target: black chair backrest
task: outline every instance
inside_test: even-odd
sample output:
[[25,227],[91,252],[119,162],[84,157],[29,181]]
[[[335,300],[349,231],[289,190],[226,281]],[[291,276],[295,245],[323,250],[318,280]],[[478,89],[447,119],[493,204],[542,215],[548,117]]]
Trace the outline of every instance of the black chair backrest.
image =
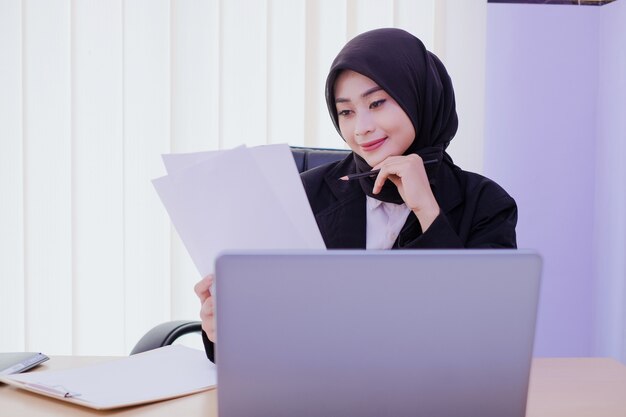
[[292,146],[291,150],[299,172],[301,173],[305,171],[324,164],[345,158],[350,152],[350,150],[301,147],[296,147]]

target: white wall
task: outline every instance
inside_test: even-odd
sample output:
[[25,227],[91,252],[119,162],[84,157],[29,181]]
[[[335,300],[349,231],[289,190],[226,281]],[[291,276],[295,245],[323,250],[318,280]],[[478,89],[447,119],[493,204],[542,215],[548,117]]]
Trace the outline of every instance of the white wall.
[[466,170],[476,172],[483,172],[483,157],[485,120],[483,114],[485,106],[486,41],[487,25],[487,1],[447,0],[438,0],[437,5],[441,10],[440,19],[445,19],[444,23],[438,27],[445,28],[446,34],[437,38],[441,43],[437,45],[437,52],[445,64],[451,76],[455,90],[457,109],[459,117],[459,127],[455,139],[451,142],[448,151],[453,158],[455,163]]
[[488,5],[485,173],[499,181],[517,200],[520,212],[518,232],[520,247],[535,248],[543,254],[545,263],[535,351],[536,355],[577,356],[608,354],[623,360],[624,321],[622,304],[624,293],[624,178],[624,109],[624,3],[616,2],[610,6],[595,7],[495,4]]

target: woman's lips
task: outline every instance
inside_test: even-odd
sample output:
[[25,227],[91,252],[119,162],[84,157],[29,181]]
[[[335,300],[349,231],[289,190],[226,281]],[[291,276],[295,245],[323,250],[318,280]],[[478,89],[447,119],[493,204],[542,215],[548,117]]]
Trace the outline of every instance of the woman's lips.
[[384,143],[387,138],[388,137],[384,137],[384,138],[379,139],[362,144],[360,146],[363,150],[367,152],[372,151],[380,147]]

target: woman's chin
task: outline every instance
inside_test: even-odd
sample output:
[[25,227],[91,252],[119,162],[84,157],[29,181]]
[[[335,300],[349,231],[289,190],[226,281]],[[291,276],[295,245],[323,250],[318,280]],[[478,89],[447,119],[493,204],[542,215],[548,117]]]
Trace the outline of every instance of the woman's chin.
[[384,161],[385,158],[379,156],[369,155],[361,155],[370,167],[373,167]]
[[370,167],[373,167],[378,164],[382,162],[386,159],[387,155],[381,152],[365,152],[362,150],[358,150],[360,151],[354,151],[364,160],[365,160]]

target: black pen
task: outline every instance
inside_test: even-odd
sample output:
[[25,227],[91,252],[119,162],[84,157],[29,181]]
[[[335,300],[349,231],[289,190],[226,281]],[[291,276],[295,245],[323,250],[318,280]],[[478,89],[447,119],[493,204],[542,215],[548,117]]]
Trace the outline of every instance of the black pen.
[[[366,177],[370,177],[377,176],[380,171],[380,169],[375,169],[377,170],[372,170],[367,172],[351,174],[338,178],[341,180],[348,181],[362,178]],[[432,164],[438,162],[438,160],[436,159],[431,160],[422,161],[424,165]]]

